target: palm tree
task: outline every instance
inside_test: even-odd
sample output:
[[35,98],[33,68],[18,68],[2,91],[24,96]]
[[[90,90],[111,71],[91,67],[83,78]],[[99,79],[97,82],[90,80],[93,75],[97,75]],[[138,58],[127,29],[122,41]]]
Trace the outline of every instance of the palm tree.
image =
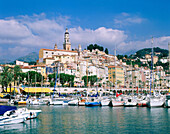
[[[3,88],[3,93],[4,91],[4,87],[6,87],[6,91],[7,93],[7,89],[8,85],[10,85],[13,79],[13,74],[11,68],[10,69],[7,65],[6,67],[4,67],[2,72],[1,75],[0,84],[1,84]],[[11,92],[11,89],[10,90]]]
[[19,74],[20,76],[21,70],[21,69],[19,65],[16,65],[14,68],[14,93],[15,91],[15,82],[18,78]]

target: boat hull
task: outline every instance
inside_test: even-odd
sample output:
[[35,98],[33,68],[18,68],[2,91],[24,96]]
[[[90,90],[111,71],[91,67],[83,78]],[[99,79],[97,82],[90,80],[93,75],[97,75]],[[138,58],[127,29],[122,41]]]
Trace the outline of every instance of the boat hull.
[[85,106],[93,107],[94,106],[100,106],[102,104],[99,102],[85,102]]
[[115,107],[124,106],[124,101],[113,101],[112,99],[112,106]]
[[27,118],[20,116],[22,117],[18,116],[20,117],[10,118],[9,116],[9,118],[4,120],[0,119],[0,126],[8,125],[20,123],[24,122],[26,119]]

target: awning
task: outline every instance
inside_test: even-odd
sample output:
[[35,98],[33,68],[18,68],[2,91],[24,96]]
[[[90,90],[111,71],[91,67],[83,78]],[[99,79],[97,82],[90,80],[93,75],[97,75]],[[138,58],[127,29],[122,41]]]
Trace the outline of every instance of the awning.
[[[3,90],[6,92],[10,93],[10,88],[8,88],[7,87],[7,92],[6,89]],[[15,92],[18,93],[18,92],[17,88],[15,88]],[[11,92],[13,92],[14,90],[14,88],[11,88]]]
[[53,92],[51,89],[47,88],[40,88],[42,87],[38,88],[31,88],[33,87],[29,88],[27,86],[27,89],[26,87],[24,91],[26,92],[33,93],[37,92],[35,93],[40,93],[41,92],[46,93]]

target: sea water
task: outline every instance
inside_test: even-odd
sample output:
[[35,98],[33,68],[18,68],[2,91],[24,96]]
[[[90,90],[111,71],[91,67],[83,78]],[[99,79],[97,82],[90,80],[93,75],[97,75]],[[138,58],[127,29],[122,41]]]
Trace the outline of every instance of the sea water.
[[6,134],[4,133],[11,134],[13,133],[18,134],[102,134],[129,133],[133,134],[138,133],[165,133],[165,134],[170,132],[170,109],[166,108],[157,108],[135,107],[86,107],[80,106],[82,107],[74,106],[49,106],[43,105],[45,106],[27,106],[28,109],[41,109],[42,113],[36,119],[28,120],[24,123],[14,124],[15,125],[0,126],[0,134]]

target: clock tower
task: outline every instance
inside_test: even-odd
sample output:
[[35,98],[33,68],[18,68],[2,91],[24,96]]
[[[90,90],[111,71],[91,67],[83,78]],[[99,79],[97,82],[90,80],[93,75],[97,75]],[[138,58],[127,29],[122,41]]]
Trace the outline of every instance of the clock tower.
[[67,27],[65,33],[64,38],[63,49],[66,50],[71,50],[71,44],[69,40],[69,33]]

